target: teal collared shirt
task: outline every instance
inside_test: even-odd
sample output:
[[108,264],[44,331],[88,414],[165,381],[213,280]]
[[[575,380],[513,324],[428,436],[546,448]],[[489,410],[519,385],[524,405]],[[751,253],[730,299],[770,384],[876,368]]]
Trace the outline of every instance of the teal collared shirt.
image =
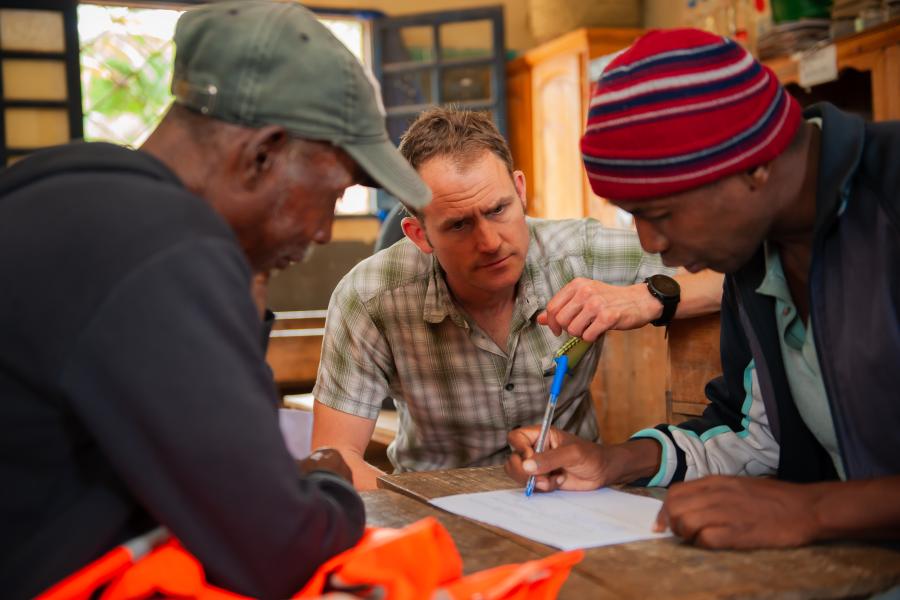
[[839,450],[831,411],[818,361],[811,322],[804,323],[798,313],[785,278],[778,249],[766,242],[765,250],[766,273],[756,292],[775,299],[775,316],[785,371],[794,401],[803,420],[812,433],[829,454],[837,472],[842,480],[846,479],[844,467]]

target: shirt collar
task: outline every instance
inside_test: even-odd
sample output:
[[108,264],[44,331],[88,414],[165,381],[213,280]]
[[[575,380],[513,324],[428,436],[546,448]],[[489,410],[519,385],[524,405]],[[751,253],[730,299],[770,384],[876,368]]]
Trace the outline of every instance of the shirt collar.
[[827,103],[820,103],[804,109],[804,117],[807,121],[817,118],[821,119],[821,141],[817,182],[817,206],[814,230],[816,237],[836,214],[840,214],[850,195],[855,174],[862,156],[865,138],[865,123],[860,117],[846,113]]
[[755,289],[757,293],[775,298],[791,304],[792,302],[788,286],[784,275],[779,252],[775,246],[767,241],[764,244],[765,272],[764,276],[759,286]]
[[436,258],[431,254],[431,270],[426,290],[423,311],[423,318],[425,322],[436,324],[449,317],[455,323],[461,327],[468,328],[466,321],[454,303],[443,272]]
[[517,304],[520,308],[523,319],[529,320],[544,309],[552,296],[549,283],[546,276],[547,269],[541,267],[541,262],[544,258],[532,240],[522,275],[519,282],[519,293],[517,299]]

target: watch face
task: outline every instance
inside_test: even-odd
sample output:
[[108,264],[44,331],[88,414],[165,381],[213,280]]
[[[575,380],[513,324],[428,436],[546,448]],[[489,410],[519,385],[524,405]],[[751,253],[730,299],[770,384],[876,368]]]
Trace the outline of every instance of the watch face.
[[664,275],[653,275],[650,279],[651,284],[661,295],[668,297],[674,297],[680,295],[680,288],[677,282],[673,279]]

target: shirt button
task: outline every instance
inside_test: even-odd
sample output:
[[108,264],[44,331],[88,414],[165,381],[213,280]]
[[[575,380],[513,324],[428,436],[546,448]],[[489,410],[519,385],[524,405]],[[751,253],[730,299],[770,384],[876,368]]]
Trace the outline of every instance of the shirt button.
[[787,316],[790,314],[791,310],[789,307],[787,307],[783,309],[783,316]]
[[507,383],[505,386],[505,390],[510,392],[514,390],[515,385],[512,383]]

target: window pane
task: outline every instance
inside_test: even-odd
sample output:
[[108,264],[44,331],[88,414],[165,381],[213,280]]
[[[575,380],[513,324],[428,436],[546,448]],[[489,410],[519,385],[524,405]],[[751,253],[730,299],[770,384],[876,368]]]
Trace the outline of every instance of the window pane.
[[48,60],[28,60],[8,59],[3,61],[2,70],[2,82],[5,98],[9,100],[37,100],[60,101],[67,99],[67,92],[65,66],[64,61]]
[[343,195],[338,201],[336,207],[336,214],[371,214],[373,207],[373,199],[374,189],[359,185],[355,185],[346,189]]
[[37,148],[69,142],[69,130],[67,109],[10,108],[5,110],[6,136],[6,147],[23,148]]
[[398,143],[402,135],[407,129],[412,122],[416,118],[417,114],[413,114],[409,115],[387,117],[387,127],[390,138],[394,143]]
[[[164,9],[147,9],[118,6],[78,4],[78,26],[81,43],[81,70],[85,140],[103,140],[130,146],[139,146],[156,125],[171,102],[170,86],[174,56],[173,34],[177,20],[183,11]],[[360,21],[346,18],[327,18],[322,21],[358,58],[363,58],[364,26]]]
[[434,56],[433,48],[434,44],[433,31],[432,26],[417,26],[395,29],[385,29],[382,33],[382,40],[383,64],[410,62],[434,62]]
[[433,102],[431,88],[432,74],[430,70],[422,70],[412,72],[396,74],[385,74],[383,78],[383,96],[385,105],[390,107],[422,104]]
[[328,18],[320,18],[320,22],[328,28],[334,36],[340,40],[361,62],[365,63],[365,43],[364,28],[362,22],[356,19],[348,18],[326,17]]
[[78,9],[79,35],[81,42],[81,70],[85,140],[103,140],[130,146],[139,146],[154,128],[172,100],[169,89],[174,57],[173,32],[181,11],[156,9],[135,9],[119,6],[102,6],[81,4]]
[[441,74],[441,94],[442,102],[451,102],[484,100],[488,101],[492,98],[491,75],[491,66],[480,66],[478,67],[457,67],[444,69]]
[[63,17],[61,12],[53,11],[4,9],[0,11],[0,48],[7,51],[58,52],[64,52],[65,48]]
[[493,23],[489,20],[482,20],[478,21],[466,21],[441,25],[439,30],[441,51],[442,60],[482,58],[489,58],[493,56]]

